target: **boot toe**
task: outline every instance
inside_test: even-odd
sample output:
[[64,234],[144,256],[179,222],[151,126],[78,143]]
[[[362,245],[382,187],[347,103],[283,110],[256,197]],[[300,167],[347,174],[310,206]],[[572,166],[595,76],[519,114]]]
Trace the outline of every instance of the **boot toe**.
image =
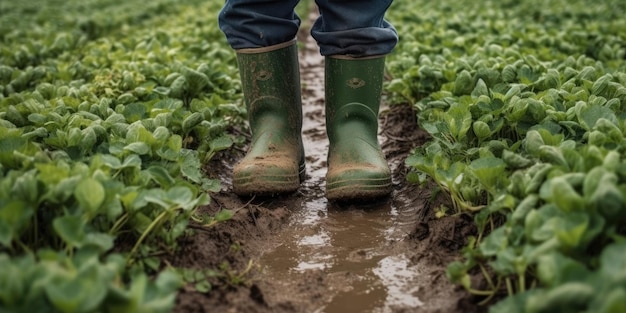
[[292,164],[278,165],[274,163],[262,162],[256,162],[252,164],[240,164],[234,167],[233,184],[233,190],[236,194],[241,196],[260,195],[270,195],[293,192],[299,188],[300,184],[300,176],[298,164]]
[[366,200],[388,196],[392,190],[392,185],[390,172],[388,168],[372,166],[363,166],[355,168],[341,168],[329,170],[327,175],[326,196],[328,200],[344,200],[348,201],[357,200]]

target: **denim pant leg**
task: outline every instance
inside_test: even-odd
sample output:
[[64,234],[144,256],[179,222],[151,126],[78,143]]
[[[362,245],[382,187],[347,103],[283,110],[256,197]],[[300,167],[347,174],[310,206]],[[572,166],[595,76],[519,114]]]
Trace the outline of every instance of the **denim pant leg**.
[[320,47],[321,54],[325,56],[334,55],[346,55],[354,57],[361,57],[387,54],[393,50],[398,40],[397,32],[393,26],[383,18],[393,0],[316,0],[320,12],[320,16],[313,25],[311,33]]
[[300,24],[300,19],[295,12],[294,9],[299,0],[226,0],[225,5],[220,12],[218,20],[219,26],[225,35],[229,44],[233,49],[254,48],[265,47],[282,43],[292,40],[296,37]]

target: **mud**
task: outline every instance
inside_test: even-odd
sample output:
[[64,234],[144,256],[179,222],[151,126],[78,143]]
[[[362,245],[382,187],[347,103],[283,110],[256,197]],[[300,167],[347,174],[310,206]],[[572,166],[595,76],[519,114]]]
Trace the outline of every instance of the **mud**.
[[231,168],[243,155],[243,150],[232,150],[221,154],[207,168],[208,174],[223,181],[222,191],[211,195],[213,202],[205,209],[212,214],[223,208],[237,211],[232,219],[209,229],[200,229],[181,243],[181,252],[169,260],[172,265],[200,269],[221,267],[231,274],[212,278],[213,290],[207,294],[196,292],[191,285],[179,293],[175,312],[318,312],[322,313],[359,312],[395,313],[400,312],[483,312],[487,310],[474,304],[480,299],[474,299],[460,288],[451,284],[445,276],[445,269],[448,263],[458,258],[468,236],[476,233],[470,217],[461,216],[435,217],[433,209],[448,200],[442,193],[433,194],[433,186],[421,187],[407,183],[404,161],[412,149],[428,140],[428,136],[417,126],[415,114],[410,105],[383,106],[380,115],[381,130],[379,138],[393,174],[393,192],[391,196],[376,203],[356,204],[328,203],[324,194],[328,142],[325,131],[323,61],[314,42],[307,36],[301,38],[300,59],[304,107],[303,135],[308,175],[297,193],[275,198],[239,198],[232,193]]

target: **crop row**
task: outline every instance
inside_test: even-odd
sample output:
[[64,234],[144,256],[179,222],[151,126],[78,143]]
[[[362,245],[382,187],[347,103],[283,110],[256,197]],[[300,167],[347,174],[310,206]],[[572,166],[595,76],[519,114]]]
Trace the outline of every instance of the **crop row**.
[[[448,277],[473,293],[484,297],[483,303],[490,304],[490,299],[508,297],[489,308],[491,312],[625,312],[626,308],[626,235],[623,226],[626,221],[626,37],[625,3],[616,1],[488,1],[473,5],[456,1],[395,2],[388,16],[398,28],[402,41],[390,59],[389,70],[394,79],[386,85],[392,101],[413,103],[418,110],[419,125],[431,134],[432,139],[406,160],[413,170],[408,179],[419,184],[431,178],[450,195],[450,206],[437,208],[439,215],[472,213],[479,232],[464,249],[462,260],[449,264]],[[470,276],[478,273],[484,277],[479,286]]]
[[[25,1],[3,2],[0,6],[0,124],[0,266],[0,306],[12,312],[169,311],[182,280],[175,271],[165,270],[159,255],[176,251],[178,238],[187,232],[190,219],[208,225],[229,215],[205,216],[196,210],[210,201],[206,190],[220,190],[220,181],[208,179],[201,167],[218,152],[231,146],[233,140],[224,134],[227,127],[242,120],[243,109],[237,104],[240,97],[234,56],[216,26],[215,17],[209,18],[197,12],[217,12],[221,3],[206,1],[125,1],[90,0],[86,1]],[[157,279],[148,278],[159,271]]]

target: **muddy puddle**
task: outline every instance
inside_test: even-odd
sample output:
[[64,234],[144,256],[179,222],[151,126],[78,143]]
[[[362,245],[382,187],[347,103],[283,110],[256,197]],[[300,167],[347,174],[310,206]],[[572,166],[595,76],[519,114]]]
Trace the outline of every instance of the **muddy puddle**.
[[416,308],[422,305],[424,300],[417,296],[418,290],[416,282],[420,277],[420,271],[417,265],[412,265],[408,256],[404,253],[399,240],[407,234],[412,224],[407,220],[401,220],[407,212],[399,212],[388,204],[383,204],[343,208],[331,205],[322,207],[317,205],[304,205],[302,211],[292,217],[287,231],[280,234],[276,239],[280,244],[262,256],[259,262],[263,269],[265,278],[272,280],[287,280],[298,281],[307,276],[306,271],[321,271],[331,286],[327,290],[327,302],[313,312],[329,313],[350,312],[394,312],[393,308]]

